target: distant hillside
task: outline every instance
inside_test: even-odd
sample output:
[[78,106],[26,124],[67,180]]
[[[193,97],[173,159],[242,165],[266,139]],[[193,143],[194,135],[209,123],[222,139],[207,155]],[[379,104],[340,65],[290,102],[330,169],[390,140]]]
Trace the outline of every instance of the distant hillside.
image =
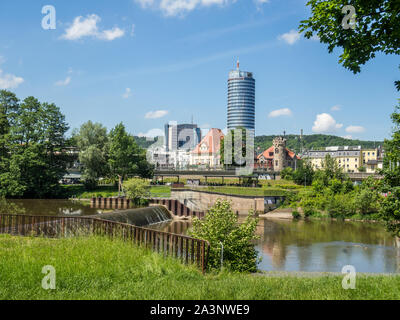
[[[382,141],[366,141],[346,139],[338,136],[318,134],[312,135],[303,135],[303,148],[309,150],[314,149],[319,149],[324,148],[330,146],[361,146],[364,148],[371,148],[380,146],[384,145]],[[260,146],[260,152],[272,146],[272,141],[277,135],[270,135],[268,136],[257,136],[255,139],[255,145],[256,149]],[[286,135],[287,143],[287,147],[292,150],[298,153],[300,152],[301,148],[300,140],[298,135]],[[149,141],[144,137],[135,137],[136,141],[140,147],[147,149],[151,145],[156,141]]]
[[[380,146],[384,145],[382,141],[366,141],[346,139],[338,136],[318,134],[312,135],[303,135],[303,148],[309,150],[314,149],[319,149],[324,148],[330,146],[361,146],[364,148],[371,148]],[[270,136],[257,136],[255,139],[255,146],[256,148],[260,147],[260,151],[264,150],[272,146],[272,141],[276,136],[272,135]],[[301,149],[301,143],[298,135],[286,135],[287,143],[287,147],[292,150],[298,153]]]

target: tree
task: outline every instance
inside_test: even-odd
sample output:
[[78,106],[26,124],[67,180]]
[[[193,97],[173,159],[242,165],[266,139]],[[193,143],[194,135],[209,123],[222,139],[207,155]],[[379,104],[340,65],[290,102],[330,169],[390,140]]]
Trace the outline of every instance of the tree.
[[382,189],[387,192],[383,201],[382,201],[380,213],[382,218],[386,223],[387,229],[395,234],[400,237],[400,171],[400,103],[394,112],[391,116],[394,126],[391,140],[385,140],[385,150],[384,167],[381,172],[384,176]]
[[64,151],[66,142],[65,134],[68,129],[64,116],[55,104],[41,103],[34,97],[27,97],[20,105],[14,94],[2,91],[1,95],[3,131],[1,137],[3,152],[6,151],[6,155],[0,159],[0,188],[2,196],[33,197],[55,196],[59,190],[59,181],[66,172],[67,159]]
[[[372,1],[358,0],[311,0],[306,4],[311,8],[312,16],[300,23],[300,30],[307,39],[317,35],[321,42],[328,44],[328,50],[331,54],[335,48],[339,48],[343,50],[339,60],[342,65],[354,73],[359,73],[361,70],[361,66],[376,56],[376,53],[393,54],[400,55],[400,2],[397,0],[376,0]],[[350,12],[343,13],[342,10],[347,5],[352,5],[355,9],[355,29],[342,27],[343,20],[347,21],[346,14]],[[395,82],[397,90],[400,90],[400,81]]]
[[122,184],[124,179],[129,175],[137,175],[143,178],[148,178],[152,177],[152,166],[147,162],[145,150],[139,148],[133,136],[127,133],[123,124],[121,123],[111,130],[109,135],[108,162],[111,176],[118,178],[119,184],[119,193],[122,189]]
[[311,162],[306,159],[305,160],[300,162],[297,169],[293,172],[292,177],[293,175],[293,180],[296,184],[303,185],[310,185],[313,183],[314,175],[314,171]]
[[291,167],[288,167],[284,168],[281,172],[281,178],[287,180],[293,180],[293,169]]
[[107,146],[108,140],[107,129],[102,124],[89,121],[81,125],[79,131],[74,131],[72,139],[73,139],[79,149],[79,160],[83,167],[83,177],[87,188],[92,189],[96,186],[99,178],[108,174],[107,157]]
[[208,264],[212,269],[219,269],[221,265],[221,250],[223,245],[223,256],[224,266],[233,271],[246,272],[255,272],[259,261],[257,252],[252,241],[259,238],[255,234],[258,221],[251,212],[243,223],[239,224],[237,216],[233,211],[229,201],[218,199],[213,206],[208,212],[205,218],[201,220],[196,218],[193,221],[193,227],[190,231],[191,236],[210,241],[210,248]]

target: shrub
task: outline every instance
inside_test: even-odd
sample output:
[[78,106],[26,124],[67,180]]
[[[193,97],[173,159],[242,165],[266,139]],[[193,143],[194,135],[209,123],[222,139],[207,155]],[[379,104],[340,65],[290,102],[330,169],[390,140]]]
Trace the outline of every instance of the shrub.
[[337,194],[339,195],[334,195],[330,196],[327,202],[327,208],[326,208],[330,217],[337,218],[343,218],[351,216],[356,212],[355,206],[352,194]]
[[333,194],[337,194],[342,192],[343,188],[342,182],[340,180],[336,179],[333,179],[329,181],[329,188],[332,192]]
[[123,189],[127,198],[132,200],[136,204],[140,204],[141,200],[142,199],[148,196],[149,196],[149,184],[147,180],[137,178],[133,178],[128,180],[123,183]]
[[208,264],[211,269],[219,269],[221,257],[221,242],[224,247],[223,255],[225,267],[232,271],[247,272],[255,272],[259,261],[258,254],[252,241],[259,238],[255,234],[258,219],[254,217],[253,212],[249,212],[249,215],[243,223],[239,224],[237,215],[232,211],[231,203],[225,200],[218,199],[214,205],[208,212],[205,218],[201,220],[194,217],[192,229],[189,232],[191,236],[210,241],[210,250]]
[[314,200],[315,199],[305,199],[303,200],[302,200],[300,205],[303,211],[305,217],[308,217],[314,215],[314,214],[317,210],[316,209],[316,204]]
[[300,219],[301,217],[300,213],[297,211],[293,211],[292,214],[293,219]]
[[357,210],[360,214],[366,214],[375,213],[379,211],[379,195],[377,192],[370,189],[361,189],[355,196],[355,200],[354,198],[356,208]]
[[281,171],[281,175],[280,173],[282,179],[288,180],[292,180],[293,178],[293,169],[291,167],[287,167],[285,168]]

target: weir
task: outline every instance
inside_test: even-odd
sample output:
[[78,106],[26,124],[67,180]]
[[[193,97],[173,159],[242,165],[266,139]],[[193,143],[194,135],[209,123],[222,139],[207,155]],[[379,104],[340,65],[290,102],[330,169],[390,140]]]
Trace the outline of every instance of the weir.
[[111,221],[130,224],[137,226],[143,226],[155,224],[164,222],[172,220],[172,217],[170,213],[165,207],[161,206],[151,206],[153,207],[139,208],[137,209],[119,210],[109,213],[99,214],[90,217]]

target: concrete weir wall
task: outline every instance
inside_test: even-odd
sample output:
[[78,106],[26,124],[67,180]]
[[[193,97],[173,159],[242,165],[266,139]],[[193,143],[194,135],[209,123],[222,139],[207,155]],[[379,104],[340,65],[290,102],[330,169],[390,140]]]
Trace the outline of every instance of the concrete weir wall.
[[213,206],[217,199],[229,200],[232,204],[233,211],[241,215],[247,215],[250,210],[252,210],[264,213],[265,211],[264,201],[264,197],[260,196],[259,197],[245,196],[228,195],[204,191],[186,190],[174,190],[174,188],[171,192],[171,199],[177,199],[188,207],[193,210],[200,210],[206,212],[209,208]]

